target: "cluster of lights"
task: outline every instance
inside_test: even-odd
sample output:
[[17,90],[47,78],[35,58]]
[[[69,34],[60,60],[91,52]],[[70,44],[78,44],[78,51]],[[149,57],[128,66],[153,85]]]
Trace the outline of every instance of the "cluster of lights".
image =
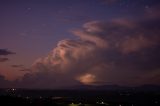
[[106,105],[106,106],[110,104],[107,103],[102,101],[100,102],[96,102],[97,104]]
[[83,103],[78,103],[78,104],[72,102],[72,103],[68,105],[70,106],[81,106],[82,104]]

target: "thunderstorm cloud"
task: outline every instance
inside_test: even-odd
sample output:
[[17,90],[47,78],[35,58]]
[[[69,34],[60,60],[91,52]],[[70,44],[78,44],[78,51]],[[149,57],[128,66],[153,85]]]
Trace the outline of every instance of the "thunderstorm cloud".
[[[160,42],[160,29],[159,31],[160,23],[159,16],[153,16],[148,13],[148,17],[138,21],[133,20],[121,19],[114,19],[108,22],[100,21],[91,21],[84,24],[81,28],[74,29],[70,32],[75,35],[78,39],[66,39],[59,41],[57,45],[47,56],[37,59],[32,65],[30,69],[23,69],[20,71],[24,71],[29,72],[22,77],[22,78],[12,82],[14,86],[19,87],[42,88],[57,88],[82,84],[87,85],[97,85],[108,84],[130,85],[153,84],[159,84],[160,80]],[[0,49],[0,55],[4,56],[5,55],[13,54],[14,53],[4,49]],[[0,82],[7,82],[2,75],[0,78]],[[22,65],[12,65],[12,67],[18,68],[23,67]],[[5,59],[1,59],[1,61],[8,61]]]
[[110,22],[92,21],[84,24],[82,28],[77,29],[70,31],[78,37],[75,40],[67,39],[58,42],[57,47],[52,50],[46,57],[40,58],[34,62],[31,69],[31,73],[27,74],[20,80],[26,84],[22,86],[26,86],[30,83],[30,87],[40,87],[42,84],[46,87],[62,87],[74,85],[79,84],[92,85],[96,85],[107,84],[107,82],[114,84],[125,85],[155,84],[156,84],[160,81],[159,77],[160,69],[159,65],[160,63],[160,52],[159,48],[160,36],[159,37],[160,32],[158,28],[152,24],[151,20],[144,20],[147,22],[137,22],[129,20],[119,19],[115,19]]

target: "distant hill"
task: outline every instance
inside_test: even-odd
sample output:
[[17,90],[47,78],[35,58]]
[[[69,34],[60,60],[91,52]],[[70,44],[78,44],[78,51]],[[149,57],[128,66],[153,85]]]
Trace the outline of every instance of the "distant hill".
[[150,90],[154,91],[158,91],[156,90],[160,91],[160,85],[143,85],[135,88],[142,91],[149,91],[147,90],[152,91]]
[[158,91],[156,90],[160,91],[160,85],[145,85],[134,87],[121,86],[117,85],[103,85],[99,86],[89,85],[81,85],[77,86],[70,87],[67,89],[76,90],[131,90],[135,89],[134,90],[146,91],[150,90],[148,91]]

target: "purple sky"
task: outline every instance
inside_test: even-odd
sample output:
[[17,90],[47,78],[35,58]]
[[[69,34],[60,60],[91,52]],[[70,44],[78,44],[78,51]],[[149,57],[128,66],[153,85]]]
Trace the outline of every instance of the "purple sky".
[[70,86],[78,84],[93,85],[110,84],[129,85],[160,84],[160,43],[160,15],[159,10],[160,4],[160,0],[1,0],[0,3],[0,85],[3,87],[9,86],[22,87],[41,87],[45,86],[50,88],[66,86]]

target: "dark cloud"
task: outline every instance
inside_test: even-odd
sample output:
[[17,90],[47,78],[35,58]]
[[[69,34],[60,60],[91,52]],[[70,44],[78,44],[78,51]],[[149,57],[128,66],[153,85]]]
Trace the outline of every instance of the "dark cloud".
[[23,68],[25,66],[23,65],[11,65],[11,67],[16,68]]
[[6,49],[0,49],[0,56],[4,56],[12,54],[16,54],[15,53]]
[[[75,35],[76,35],[82,39],[93,42],[98,46],[100,47],[116,48],[123,53],[135,52],[140,50],[143,49],[154,46],[159,44],[159,31],[156,23],[154,24],[149,24],[151,23],[150,21],[140,22],[134,22],[122,19],[120,20],[114,20],[111,22],[100,22],[96,21],[88,23],[84,25],[85,30],[79,30],[73,31]],[[159,20],[155,21],[158,22],[158,21]]]
[[0,62],[5,62],[9,60],[9,59],[4,57],[0,57]]
[[25,68],[25,66],[20,64],[18,65],[11,65],[11,67],[18,69],[18,71],[24,72],[28,72],[33,71],[29,68]]
[[28,68],[24,69],[26,68],[20,70],[18,71],[29,72],[32,70],[30,69],[26,69]]

